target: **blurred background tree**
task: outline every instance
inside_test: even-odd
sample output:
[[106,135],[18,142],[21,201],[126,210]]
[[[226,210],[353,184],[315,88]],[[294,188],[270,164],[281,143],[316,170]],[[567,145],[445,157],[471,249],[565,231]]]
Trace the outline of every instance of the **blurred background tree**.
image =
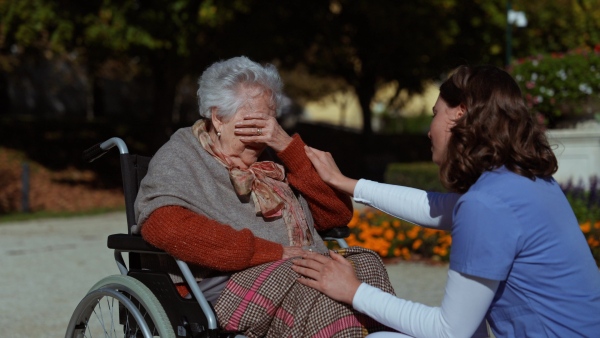
[[[134,113],[149,119],[159,143],[164,142],[170,129],[172,112],[178,83],[188,74],[198,74],[201,69],[224,53],[219,42],[223,38],[221,27],[234,21],[235,13],[249,10],[241,1],[228,2],[228,6],[222,5],[219,9],[210,1],[203,2],[184,0],[167,2],[161,1],[96,1],[20,0],[0,2],[0,13],[3,17],[1,41],[5,70],[9,70],[19,63],[29,59],[70,57],[76,64],[85,66],[89,78],[87,96],[88,102],[86,116],[92,118],[102,114],[102,90],[97,79],[114,80],[130,80],[135,77],[151,80],[150,95],[143,95],[149,102],[137,109],[148,110]],[[122,112],[126,120],[131,112]]]
[[[129,78],[143,75],[152,81],[151,112],[145,112],[156,125],[169,126],[178,83],[188,75],[195,79],[207,65],[216,60],[242,54],[261,61],[274,62],[283,69],[300,70],[325,78],[337,78],[356,92],[363,110],[363,133],[371,133],[370,102],[379,84],[394,80],[399,83],[398,89],[420,92],[424,80],[438,77],[446,70],[462,62],[498,61],[499,50],[482,60],[469,55],[490,55],[484,42],[496,36],[496,44],[502,46],[502,11],[487,13],[486,8],[477,2],[459,6],[456,1],[435,0],[400,2],[391,0],[374,2],[364,1],[294,1],[280,2],[253,0],[222,1],[214,0],[196,1],[186,0],[170,1],[111,1],[5,0],[0,3],[0,12],[3,18],[1,37],[4,71],[10,70],[16,64],[33,56],[49,58],[68,56],[85,68],[89,79],[87,117],[93,118],[101,104],[94,101],[95,94],[99,94],[98,78]],[[469,37],[465,33],[484,27],[483,23],[496,20],[498,24],[490,32]]]
[[[511,42],[515,59],[543,52],[562,52],[581,46],[593,46],[599,43],[600,0],[541,0],[536,2],[496,0],[416,0],[406,1],[384,0],[300,0],[278,1],[256,0],[179,0],[169,1],[147,0],[0,0],[0,115],[8,119],[17,116],[26,117],[31,121],[58,121],[66,131],[65,123],[79,123],[74,128],[115,118],[125,124],[119,132],[145,134],[140,147],[150,153],[163,143],[176,128],[196,118],[195,81],[204,69],[214,61],[238,55],[245,55],[260,62],[272,62],[282,70],[288,94],[294,102],[313,100],[339,90],[355,93],[362,109],[362,149],[352,149],[354,155],[372,150],[372,103],[375,92],[391,82],[396,83],[396,93],[389,100],[388,105],[403,104],[398,98],[401,91],[418,94],[428,82],[444,79],[446,72],[458,65],[488,63],[504,67],[507,23],[506,15],[507,3],[515,10],[526,12],[528,27],[513,29]],[[0,142],[17,144],[6,135]]]
[[[429,0],[422,1],[312,0],[304,1],[224,0],[126,1],[5,0],[0,2],[2,67],[5,72],[29,54],[40,53],[46,56],[69,56],[85,67],[90,78],[89,100],[93,100],[96,77],[144,75],[152,80],[153,99],[151,116],[155,122],[163,126],[169,124],[178,85],[185,76],[196,77],[210,62],[242,53],[263,62],[276,62],[282,69],[303,70],[317,76],[339,78],[357,93],[363,112],[363,132],[371,133],[370,103],[379,85],[391,81],[398,81],[398,88],[414,93],[422,90],[424,81],[441,77],[444,72],[461,63],[489,63],[502,65],[506,20],[506,0],[483,1]],[[583,46],[593,46],[600,41],[600,11],[597,0],[512,1],[512,7],[527,14],[529,26],[516,32],[513,41],[515,56],[522,57],[542,52],[561,52]],[[87,114],[92,118],[94,105],[90,103]],[[109,74],[116,66],[120,74]]]
[[517,30],[514,42],[515,58],[521,58],[541,53],[564,52],[582,47],[594,48],[600,41],[600,2],[596,0],[559,0],[545,1],[512,1],[513,9],[526,12],[528,24],[526,28]]

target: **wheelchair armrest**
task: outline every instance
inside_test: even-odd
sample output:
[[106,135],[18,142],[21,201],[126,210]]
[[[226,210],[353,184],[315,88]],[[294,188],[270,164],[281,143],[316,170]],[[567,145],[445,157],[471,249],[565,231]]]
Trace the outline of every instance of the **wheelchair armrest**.
[[341,226],[343,227],[338,227],[319,232],[320,236],[323,238],[327,237],[330,238],[347,238],[350,234],[350,228],[347,226]]
[[114,234],[108,236],[107,243],[108,248],[117,250],[125,252],[143,252],[164,253],[164,251],[150,244],[144,240],[141,236],[124,234]]
[[[114,234],[108,236],[107,243],[108,248],[126,252],[143,252],[164,253],[164,251],[146,242],[141,236],[124,234]],[[342,226],[344,227],[339,227],[320,232],[318,233],[324,238],[347,238],[351,232],[348,226]]]

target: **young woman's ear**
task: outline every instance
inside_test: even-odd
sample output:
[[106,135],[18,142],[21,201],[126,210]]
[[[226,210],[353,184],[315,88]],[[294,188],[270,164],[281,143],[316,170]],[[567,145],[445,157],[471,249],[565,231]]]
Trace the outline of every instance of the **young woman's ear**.
[[462,104],[457,107],[457,109],[455,119],[459,119],[464,115],[466,111],[466,107]]

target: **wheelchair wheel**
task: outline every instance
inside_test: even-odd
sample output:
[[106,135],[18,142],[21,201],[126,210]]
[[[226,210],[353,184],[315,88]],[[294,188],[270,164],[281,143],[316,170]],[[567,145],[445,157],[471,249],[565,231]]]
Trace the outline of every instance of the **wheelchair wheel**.
[[158,336],[164,338],[175,338],[172,326],[164,310],[159,302],[149,289],[141,282],[131,277],[122,275],[113,275],[105,278],[95,284],[77,306],[70,320],[65,337],[70,338],[97,337],[124,337],[128,338],[139,337],[149,338]]

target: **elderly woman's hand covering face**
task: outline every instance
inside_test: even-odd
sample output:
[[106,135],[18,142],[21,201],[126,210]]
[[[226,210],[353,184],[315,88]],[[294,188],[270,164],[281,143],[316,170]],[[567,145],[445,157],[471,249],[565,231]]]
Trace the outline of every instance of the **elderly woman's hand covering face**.
[[284,150],[289,144],[292,138],[286,133],[276,120],[276,110],[270,94],[259,88],[246,88],[239,95],[247,96],[245,104],[240,107],[232,118],[228,119],[220,117],[216,108],[212,115],[212,123],[214,127],[211,134],[213,141],[223,154],[231,159],[236,166],[247,167],[254,163],[267,146],[271,147],[277,152]]

